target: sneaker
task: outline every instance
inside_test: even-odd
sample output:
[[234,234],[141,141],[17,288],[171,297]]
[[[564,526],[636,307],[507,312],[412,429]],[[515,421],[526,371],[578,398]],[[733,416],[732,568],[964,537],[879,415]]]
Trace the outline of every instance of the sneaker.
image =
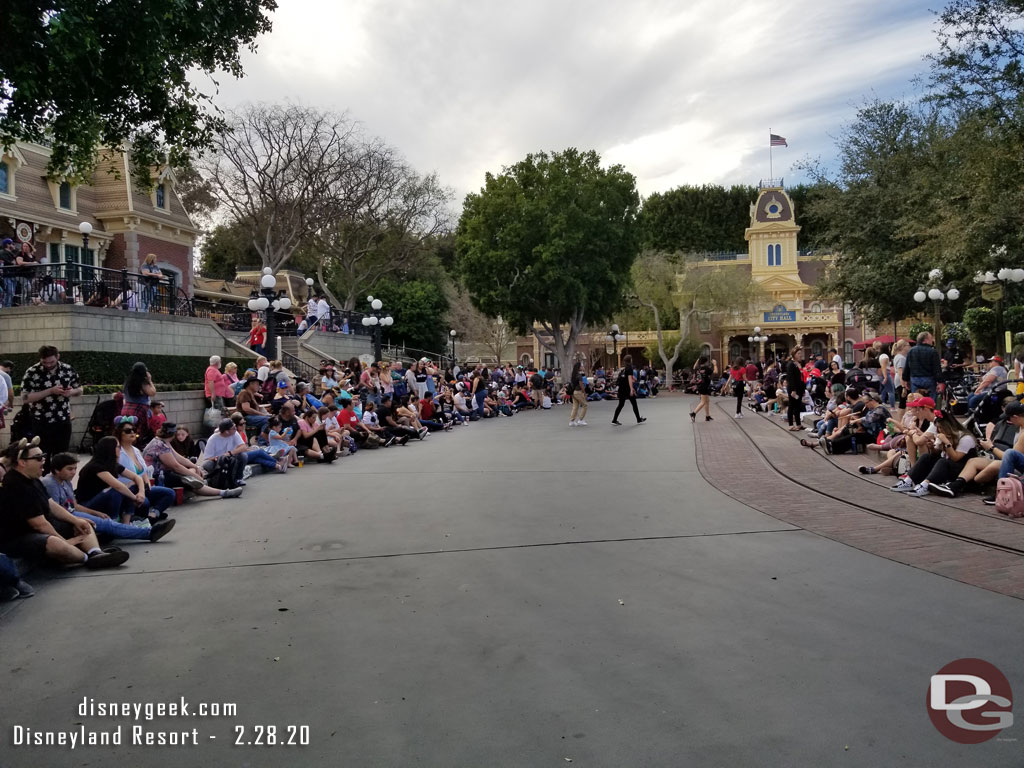
[[241,496],[244,489],[240,487],[237,487],[232,489],[221,491],[221,498],[236,498]]
[[236,484],[236,488],[242,488],[246,486],[246,481],[243,479],[239,479]]
[[614,420],[610,423],[617,426],[621,425],[621,422],[617,421],[618,420]]
[[743,418],[743,416],[742,412],[741,412],[734,414],[734,418],[739,419]]
[[690,412],[690,414],[691,422],[695,422],[696,418],[696,413],[692,412]]
[[911,494],[917,497],[921,497],[929,495],[930,491],[929,489],[930,487],[928,483],[923,482],[912,488]]
[[19,579],[14,588],[18,591],[18,598],[29,598],[35,595],[35,591],[33,587],[23,580]]
[[870,466],[859,466],[858,471],[862,474],[868,475],[877,473],[877,471],[874,467]]
[[180,475],[182,484],[187,488],[193,491],[199,490],[205,485],[204,481],[191,475]]
[[710,415],[706,415],[705,417],[705,421],[713,421],[713,419]]
[[982,499],[983,504],[993,506],[996,504],[996,500],[995,495],[990,495],[992,496],[987,496]]
[[570,420],[569,423],[569,427],[573,427],[577,426],[577,422],[575,421]]
[[119,551],[105,552],[89,556],[85,563],[85,567],[91,569],[95,569],[116,567],[121,565],[129,559],[129,553],[122,550]]
[[945,496],[954,497],[955,493],[948,483],[937,483],[933,484],[930,484],[930,489],[935,492]]
[[430,432],[427,428],[423,428],[422,433],[421,440],[425,439],[430,436]]
[[0,602],[6,602],[16,600],[19,596],[19,592],[16,587],[6,587],[0,588]]
[[151,523],[149,519],[137,519],[131,521],[131,526],[142,529],[151,529],[152,525],[159,521],[154,520],[154,523]]
[[408,442],[410,438],[409,434],[404,436],[398,440],[398,444],[402,446],[405,446]]
[[389,436],[385,441],[383,445],[384,448],[389,447],[395,443],[397,439],[393,436]]
[[912,480],[908,477],[904,477],[895,485],[890,488],[891,491],[904,493],[914,491],[915,486]]
[[176,519],[170,519],[159,522],[150,529],[150,542],[156,542],[172,530],[176,522]]
[[638,419],[637,423],[640,424],[641,424],[647,421],[647,419],[646,417],[642,417]]
[[577,426],[587,426],[587,422],[586,421],[581,419],[577,421]]

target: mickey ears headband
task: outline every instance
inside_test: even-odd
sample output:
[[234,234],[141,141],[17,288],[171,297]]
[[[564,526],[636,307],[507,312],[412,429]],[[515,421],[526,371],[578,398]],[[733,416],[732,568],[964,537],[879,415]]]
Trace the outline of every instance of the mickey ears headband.
[[137,423],[137,418],[134,416],[120,416],[114,419],[115,426],[123,424],[131,424],[133,425]]
[[35,436],[30,440],[26,438],[21,438],[17,444],[17,449],[19,453],[24,451],[30,447],[37,447],[40,443],[40,436]]

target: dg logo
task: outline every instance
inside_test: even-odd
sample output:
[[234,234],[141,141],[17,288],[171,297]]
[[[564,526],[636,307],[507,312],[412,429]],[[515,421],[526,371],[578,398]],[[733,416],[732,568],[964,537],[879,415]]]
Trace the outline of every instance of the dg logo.
[[928,715],[938,731],[951,740],[964,744],[978,744],[993,738],[1013,723],[1011,687],[1006,677],[995,666],[981,659],[965,658],[950,662],[931,678],[927,696]]

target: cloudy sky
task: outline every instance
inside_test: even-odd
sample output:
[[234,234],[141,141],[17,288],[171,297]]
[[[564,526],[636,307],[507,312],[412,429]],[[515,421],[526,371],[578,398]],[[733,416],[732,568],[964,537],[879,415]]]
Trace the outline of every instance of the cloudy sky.
[[789,147],[775,150],[775,176],[799,182],[793,163],[806,156],[833,159],[833,138],[866,98],[913,96],[912,77],[927,70],[923,57],[935,48],[933,13],[944,0],[859,0],[843,3],[830,0],[518,0],[513,3],[484,0],[279,0],[273,32],[260,40],[258,53],[244,57],[246,76],[242,81],[223,80],[217,104],[230,106],[249,101],[293,101],[323,109],[346,110],[371,133],[398,147],[420,171],[435,170],[460,198],[483,185],[483,176],[538,150],[595,149],[608,161],[621,163],[634,174],[644,195],[686,183],[754,183],[768,175],[768,129],[789,139]]

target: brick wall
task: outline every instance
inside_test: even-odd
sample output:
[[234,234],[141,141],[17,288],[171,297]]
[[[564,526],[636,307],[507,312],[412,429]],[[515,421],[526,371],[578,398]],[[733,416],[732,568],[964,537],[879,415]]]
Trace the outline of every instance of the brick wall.
[[191,296],[192,284],[192,250],[188,246],[161,240],[148,236],[139,234],[138,239],[138,256],[140,264],[148,253],[156,253],[158,264],[172,267],[180,272],[181,278],[180,286]]

